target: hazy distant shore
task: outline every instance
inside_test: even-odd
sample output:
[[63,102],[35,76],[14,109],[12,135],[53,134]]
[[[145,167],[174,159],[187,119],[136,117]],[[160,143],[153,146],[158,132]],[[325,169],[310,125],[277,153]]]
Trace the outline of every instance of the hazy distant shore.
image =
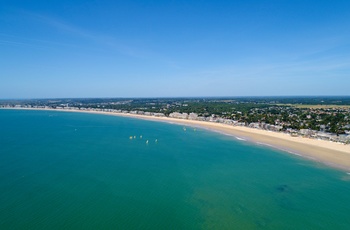
[[[118,116],[129,117],[155,121],[159,121],[184,125],[200,127],[214,131],[234,136],[239,139],[243,139],[258,144],[265,145],[285,151],[314,161],[321,162],[329,166],[350,172],[350,145],[346,145],[339,143],[314,139],[299,137],[293,137],[287,134],[239,126],[233,126],[225,124],[204,121],[177,119],[179,118],[159,117],[131,114],[121,113],[116,113],[97,111],[71,110],[59,109],[20,108],[13,108],[11,109],[32,110],[43,110],[88,113]],[[4,108],[8,110],[12,108]]]

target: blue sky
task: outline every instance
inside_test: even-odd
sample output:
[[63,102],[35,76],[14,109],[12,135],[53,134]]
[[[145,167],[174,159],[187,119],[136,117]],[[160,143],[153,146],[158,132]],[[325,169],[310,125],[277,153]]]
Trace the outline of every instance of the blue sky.
[[106,97],[164,97],[209,96],[258,96],[291,95],[350,95],[350,0],[322,1],[277,0],[273,1],[189,1],[69,1],[65,0],[55,1],[30,1],[2,0],[0,4],[0,98]]

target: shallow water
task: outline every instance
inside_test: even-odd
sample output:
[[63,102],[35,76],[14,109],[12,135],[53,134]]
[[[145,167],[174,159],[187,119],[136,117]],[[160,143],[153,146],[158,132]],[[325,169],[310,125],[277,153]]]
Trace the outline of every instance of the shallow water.
[[201,129],[188,127],[184,131],[183,126],[128,118],[90,114],[44,111],[0,110],[0,229],[170,229],[346,229],[350,229],[350,175],[298,157],[227,136]]

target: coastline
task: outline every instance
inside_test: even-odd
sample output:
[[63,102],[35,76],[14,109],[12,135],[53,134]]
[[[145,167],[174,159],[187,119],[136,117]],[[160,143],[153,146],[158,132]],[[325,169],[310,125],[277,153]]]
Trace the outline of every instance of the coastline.
[[73,109],[51,109],[29,108],[2,108],[0,109],[17,110],[33,110],[50,111],[73,112],[96,114],[127,117],[162,122],[198,127],[228,135],[234,136],[239,140],[245,140],[257,144],[280,150],[287,153],[299,156],[303,158],[322,163],[330,167],[340,169],[350,173],[350,145],[346,145],[339,143],[321,140],[298,137],[293,137],[287,134],[239,126],[233,126],[225,124],[203,121],[179,119],[178,118],[160,117],[142,115],[121,113],[117,113],[98,111],[75,110]]

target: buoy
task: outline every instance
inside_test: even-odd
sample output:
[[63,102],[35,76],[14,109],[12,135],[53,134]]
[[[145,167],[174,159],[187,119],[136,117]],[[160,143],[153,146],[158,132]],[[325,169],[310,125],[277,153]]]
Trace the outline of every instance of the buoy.
[[134,138],[131,136],[128,138],[131,140]]
[[147,139],[146,143],[147,145],[149,141]]

